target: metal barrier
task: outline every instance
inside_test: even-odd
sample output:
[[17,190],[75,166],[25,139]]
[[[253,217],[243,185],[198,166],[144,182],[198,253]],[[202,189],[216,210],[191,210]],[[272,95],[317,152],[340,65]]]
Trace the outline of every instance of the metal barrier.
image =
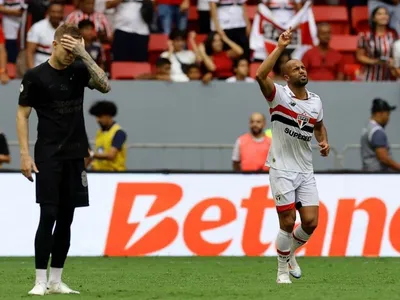
[[[209,149],[222,150],[227,149],[233,150],[233,144],[202,144],[176,143],[172,144],[162,143],[134,143],[126,145],[128,149],[161,149],[204,149],[211,150]],[[344,161],[346,156],[350,150],[360,149],[360,144],[351,144],[346,146],[339,152],[335,147],[331,147],[331,151],[334,156],[334,169],[344,169]],[[400,144],[393,144],[390,146],[392,150],[400,150]],[[10,147],[17,147],[19,142],[15,141],[10,141],[9,144]],[[30,140],[29,146],[34,146],[35,142]],[[320,148],[316,145],[312,145],[312,148],[317,150]],[[94,141],[90,141],[90,145],[94,146]]]
[[[134,143],[127,145],[127,149],[141,149],[139,148],[146,149],[202,149],[213,150],[211,149],[220,150],[225,150],[223,149],[233,150],[233,144],[207,144],[201,143],[203,144],[176,143],[172,144],[162,143]],[[344,167],[340,163],[340,154],[335,147],[331,147],[331,151],[334,156],[334,169],[340,169]],[[9,141],[9,147],[15,147],[19,146],[18,141]],[[29,146],[34,146],[35,142],[30,140]],[[319,149],[318,145],[312,145],[312,149]],[[94,146],[94,141],[89,141],[92,146]]]

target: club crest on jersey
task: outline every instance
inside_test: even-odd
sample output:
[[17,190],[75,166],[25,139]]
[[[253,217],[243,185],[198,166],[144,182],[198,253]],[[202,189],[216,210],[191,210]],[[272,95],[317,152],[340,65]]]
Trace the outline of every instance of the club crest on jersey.
[[304,113],[303,114],[299,114],[297,117],[297,122],[301,130],[307,123],[308,125],[310,118],[310,117]]

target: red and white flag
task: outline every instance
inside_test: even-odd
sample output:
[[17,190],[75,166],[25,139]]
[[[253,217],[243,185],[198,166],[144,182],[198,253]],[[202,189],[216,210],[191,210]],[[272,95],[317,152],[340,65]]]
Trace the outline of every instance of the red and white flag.
[[283,23],[273,17],[273,13],[266,5],[262,3],[258,5],[258,11],[253,22],[250,38],[250,48],[254,51],[253,58],[256,59],[264,60],[271,51],[276,47],[280,34],[291,27],[295,29],[292,36],[292,42],[287,48],[288,50],[292,50],[291,57],[297,59],[301,59],[304,53],[313,46],[318,45],[317,30],[315,21],[311,5],[312,1],[307,1],[301,9],[287,22]]

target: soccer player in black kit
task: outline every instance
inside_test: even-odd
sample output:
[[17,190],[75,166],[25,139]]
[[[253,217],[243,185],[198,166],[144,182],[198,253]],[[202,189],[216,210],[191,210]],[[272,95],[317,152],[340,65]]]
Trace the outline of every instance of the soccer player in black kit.
[[[89,54],[85,50],[84,43],[79,30],[75,25],[65,24],[57,28],[54,38],[52,54],[48,61],[28,71],[24,76],[20,87],[19,104],[17,114],[17,128],[20,147],[21,163],[21,171],[26,178],[33,182],[32,172],[36,172],[36,202],[40,204],[40,219],[35,238],[35,254],[36,280],[34,288],[28,293],[32,295],[59,294],[79,294],[61,281],[62,272],[69,248],[71,234],[70,230],[73,219],[75,208],[89,206],[88,195],[88,184],[84,164],[85,158],[89,156],[89,147],[85,127],[83,112],[83,102],[85,86],[106,93],[110,91],[109,81],[103,70],[97,66]],[[36,111],[38,118],[37,137],[33,160],[29,153],[28,136],[28,120],[33,107]],[[51,261],[49,277],[47,280],[47,270],[51,254]],[[75,62],[75,58],[80,58],[84,64]]]

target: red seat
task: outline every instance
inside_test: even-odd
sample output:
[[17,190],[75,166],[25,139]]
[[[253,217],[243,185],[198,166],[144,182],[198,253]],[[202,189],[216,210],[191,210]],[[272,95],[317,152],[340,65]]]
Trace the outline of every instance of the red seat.
[[325,22],[330,23],[332,30],[332,34],[349,34],[350,28],[348,17],[347,8],[344,6],[336,6],[323,5],[319,6],[313,6],[313,11],[316,23]]
[[357,48],[357,36],[353,35],[332,35],[330,45],[332,48],[340,52],[343,56],[343,62],[346,64],[351,64],[355,63],[355,52]]
[[248,5],[247,7],[247,11],[250,21],[253,21],[258,9],[258,6],[256,5]]
[[188,19],[189,23],[191,21],[197,21],[198,19],[198,14],[197,7],[195,6],[190,6],[189,8],[188,15]]
[[168,49],[168,36],[164,34],[151,34],[150,37],[148,51],[149,53],[148,60],[151,64],[155,64],[157,59],[159,58],[160,54]]
[[357,33],[361,31],[367,30],[370,28],[369,23],[369,16],[368,7],[366,6],[353,6],[351,10],[352,26],[353,28]]
[[346,64],[344,67],[344,74],[347,80],[351,80],[354,81],[358,80],[358,76],[360,71],[361,65],[357,64]]
[[260,62],[254,62],[250,64],[250,77],[255,79],[257,70],[261,64]]
[[141,62],[113,62],[111,65],[111,79],[118,80],[128,80],[136,78],[136,76],[146,73],[151,73],[151,66],[149,63]]
[[74,5],[72,5],[68,4],[64,6],[64,18],[65,18],[76,9]]
[[16,65],[12,63],[7,63],[7,72],[10,79],[15,79],[16,77]]

